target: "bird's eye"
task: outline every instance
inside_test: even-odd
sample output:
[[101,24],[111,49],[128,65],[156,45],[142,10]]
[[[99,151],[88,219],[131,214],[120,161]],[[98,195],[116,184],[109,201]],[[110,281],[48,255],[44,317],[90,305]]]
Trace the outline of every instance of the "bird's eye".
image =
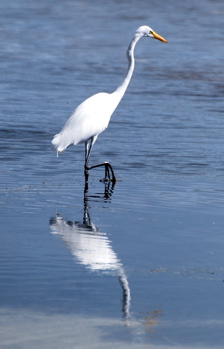
[[151,31],[148,33],[153,35],[153,31],[151,30],[149,30]]

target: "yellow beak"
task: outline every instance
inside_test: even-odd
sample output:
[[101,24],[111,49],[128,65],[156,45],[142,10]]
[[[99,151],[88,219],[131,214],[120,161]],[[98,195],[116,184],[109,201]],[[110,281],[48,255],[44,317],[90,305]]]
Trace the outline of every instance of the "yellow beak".
[[155,32],[153,30],[152,34],[154,37],[154,38],[163,42],[167,43],[167,40],[166,40]]

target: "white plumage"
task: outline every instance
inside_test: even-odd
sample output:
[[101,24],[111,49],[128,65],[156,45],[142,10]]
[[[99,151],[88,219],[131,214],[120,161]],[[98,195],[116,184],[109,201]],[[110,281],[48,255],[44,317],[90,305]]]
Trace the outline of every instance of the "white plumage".
[[138,28],[133,37],[127,51],[128,65],[128,69],[123,81],[113,93],[98,93],[87,99],[77,107],[71,115],[59,134],[56,134],[52,141],[53,146],[57,152],[57,155],[71,145],[76,145],[80,143],[85,143],[85,177],[88,182],[88,170],[101,166],[105,166],[105,180],[109,180],[116,181],[112,167],[108,162],[91,166],[88,163],[92,147],[100,133],[106,129],[109,123],[111,116],[122,98],[127,88],[133,73],[135,61],[134,58],[134,49],[136,44],[141,37],[150,37],[164,42],[168,42],[166,40],[157,34],[148,26],[142,26]]
[[[53,145],[57,151],[59,153],[66,149],[69,145],[75,145],[85,142],[93,137],[96,137],[107,128],[112,114],[116,107],[119,102],[117,94],[99,93],[92,96],[79,105],[71,115],[67,121],[65,125],[59,134],[55,135],[52,141]],[[117,98],[117,104],[116,101],[116,96]]]

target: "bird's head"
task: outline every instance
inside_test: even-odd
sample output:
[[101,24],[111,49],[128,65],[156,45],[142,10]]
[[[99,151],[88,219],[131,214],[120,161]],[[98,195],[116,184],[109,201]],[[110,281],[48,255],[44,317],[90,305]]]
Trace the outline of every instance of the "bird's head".
[[167,42],[164,38],[159,35],[151,28],[147,26],[142,26],[140,27],[136,30],[135,36],[136,35],[141,37],[145,36],[143,37],[150,37],[161,41],[167,43]]

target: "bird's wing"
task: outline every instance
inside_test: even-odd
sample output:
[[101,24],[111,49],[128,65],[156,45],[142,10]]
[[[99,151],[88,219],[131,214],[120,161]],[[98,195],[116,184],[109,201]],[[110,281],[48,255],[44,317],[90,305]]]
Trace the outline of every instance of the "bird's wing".
[[89,98],[79,105],[71,115],[63,128],[60,133],[56,135],[52,141],[53,145],[58,152],[62,152],[64,150],[70,145],[75,145],[86,141],[92,137],[97,135],[104,131],[108,125],[111,116],[113,112],[117,105],[115,105],[114,99],[112,94],[103,93],[99,93]]

